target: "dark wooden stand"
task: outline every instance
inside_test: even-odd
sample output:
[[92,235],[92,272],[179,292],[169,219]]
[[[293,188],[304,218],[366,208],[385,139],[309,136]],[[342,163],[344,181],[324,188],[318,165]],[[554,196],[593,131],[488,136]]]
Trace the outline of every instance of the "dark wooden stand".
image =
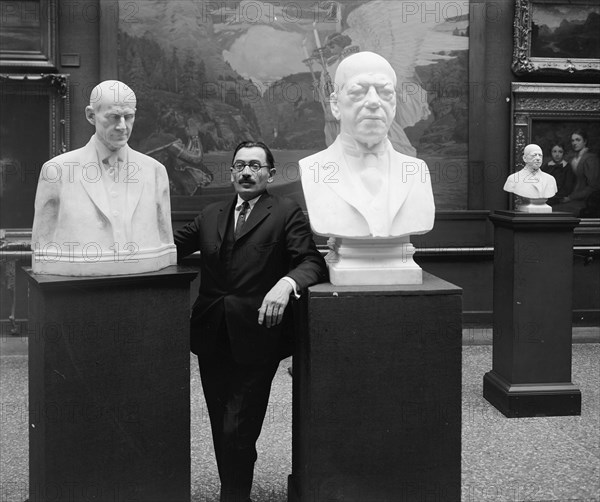
[[449,502],[460,500],[461,466],[461,289],[424,272],[424,284],[405,286],[335,286],[324,284],[312,287],[297,308],[302,310],[294,362],[293,389],[293,436],[292,473],[288,481],[288,500],[308,502],[364,502],[442,500]]
[[494,282],[494,299],[493,368],[483,378],[483,396],[507,417],[579,415],[581,411],[581,392],[571,381],[572,335],[572,308],[573,230],[580,220],[567,213],[528,214],[511,211],[497,211],[489,217],[495,226]]
[[34,274],[29,270],[29,400],[30,422],[29,448],[30,478],[30,502],[92,500],[100,502],[135,500],[147,502],[190,502],[190,461],[189,286],[196,272],[179,267],[170,267],[159,272],[126,276],[66,277]]

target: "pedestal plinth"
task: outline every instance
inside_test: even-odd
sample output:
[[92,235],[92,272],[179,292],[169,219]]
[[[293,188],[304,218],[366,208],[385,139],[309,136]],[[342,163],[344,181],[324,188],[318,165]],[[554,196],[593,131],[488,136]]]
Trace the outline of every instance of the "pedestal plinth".
[[516,203],[516,207],[519,213],[552,213],[552,207],[546,203],[547,198],[528,198],[520,196],[517,196]]
[[93,500],[99,502],[134,500],[149,502],[190,502],[190,465],[189,286],[196,273],[189,269],[173,266],[157,272],[126,276],[76,277],[29,274],[29,428],[30,501],[71,502],[75,500]]
[[461,462],[461,289],[429,274],[423,272],[423,284],[410,286],[346,287],[325,284],[313,286],[296,308],[303,309],[294,357],[293,396],[293,438],[292,471],[288,484],[288,500],[295,502],[365,502],[442,500],[449,502],[460,500]]
[[328,244],[330,251],[325,258],[328,266],[331,284],[338,286],[405,285],[423,284],[422,270],[413,259],[415,248],[410,242],[408,235],[400,238],[382,239],[358,239],[342,237],[329,237]]
[[493,354],[493,368],[483,378],[483,396],[507,417],[578,415],[581,411],[581,392],[571,381],[572,335],[572,305],[573,229],[580,221],[567,213],[530,214],[511,211],[497,211],[489,217],[495,226],[495,238],[493,302],[494,313]]

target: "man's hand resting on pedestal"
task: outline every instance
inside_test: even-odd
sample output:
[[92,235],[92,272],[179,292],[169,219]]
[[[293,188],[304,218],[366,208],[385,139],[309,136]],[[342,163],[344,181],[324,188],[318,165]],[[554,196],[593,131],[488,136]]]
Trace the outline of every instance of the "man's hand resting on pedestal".
[[293,291],[292,285],[286,280],[282,278],[276,283],[266,295],[263,300],[259,311],[258,322],[260,325],[264,325],[268,328],[278,325],[282,321],[285,309],[289,301],[290,295]]

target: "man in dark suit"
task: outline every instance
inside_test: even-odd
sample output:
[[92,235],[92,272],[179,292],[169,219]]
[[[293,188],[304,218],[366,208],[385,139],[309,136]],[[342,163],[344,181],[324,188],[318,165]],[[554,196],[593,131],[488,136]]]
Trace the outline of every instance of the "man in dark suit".
[[280,360],[291,353],[291,309],[286,309],[291,295],[297,296],[302,289],[327,279],[325,262],[314,244],[308,223],[299,206],[291,200],[270,195],[266,189],[275,172],[273,156],[267,146],[259,142],[243,142],[235,149],[231,171],[231,179],[237,194],[234,200],[209,205],[190,223],[174,234],[179,259],[197,250],[201,251],[201,283],[198,297],[193,306],[191,320],[191,348],[198,356],[201,378],[212,427],[213,440],[221,484],[221,502],[248,501],[252,485],[254,465],[257,455],[255,447],[267,408],[271,384]]

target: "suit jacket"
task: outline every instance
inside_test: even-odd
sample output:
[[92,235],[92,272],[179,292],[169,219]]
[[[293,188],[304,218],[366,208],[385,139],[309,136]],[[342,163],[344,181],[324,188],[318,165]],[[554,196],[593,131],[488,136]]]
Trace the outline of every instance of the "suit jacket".
[[314,244],[308,223],[299,206],[292,200],[263,193],[245,222],[241,236],[234,242],[230,255],[226,249],[228,230],[232,240],[232,224],[235,199],[207,206],[193,221],[174,234],[179,259],[200,249],[201,254],[201,280],[198,297],[193,306],[191,318],[191,347],[194,354],[215,349],[219,327],[223,319],[226,324],[233,356],[240,363],[258,363],[283,358],[291,353],[291,305],[286,308],[283,322],[278,326],[267,328],[258,324],[258,310],[267,292],[285,275],[294,279],[300,290],[327,279],[327,272],[324,260]]
[[175,264],[175,252],[170,215],[169,182],[165,167],[152,158],[125,146],[125,155],[131,169],[127,175],[127,202],[125,214],[117,216],[124,220],[126,235],[117,235],[115,231],[115,216],[110,212],[108,197],[101,175],[94,139],[92,138],[86,146],[60,155],[45,163],[41,171],[35,199],[35,213],[32,232],[32,244],[34,251],[43,252],[45,248],[54,251],[58,249],[64,262],[71,251],[77,259],[86,246],[96,255],[99,249],[104,258],[110,258],[116,242],[121,250],[129,241],[131,249],[135,248],[135,258],[142,258],[145,252],[171,254]]
[[[426,233],[433,228],[435,211],[430,175],[426,163],[419,159],[402,154],[394,150],[387,139],[390,164],[390,178],[383,182],[389,193],[387,207],[377,207],[383,204],[381,200],[365,198],[365,189],[350,172],[345,162],[341,139],[339,135],[335,142],[327,149],[300,160],[303,188],[312,229],[318,234],[345,237],[398,237],[406,235]],[[390,222],[387,227],[381,223],[382,218],[378,217],[377,210],[387,212],[385,220]]]

